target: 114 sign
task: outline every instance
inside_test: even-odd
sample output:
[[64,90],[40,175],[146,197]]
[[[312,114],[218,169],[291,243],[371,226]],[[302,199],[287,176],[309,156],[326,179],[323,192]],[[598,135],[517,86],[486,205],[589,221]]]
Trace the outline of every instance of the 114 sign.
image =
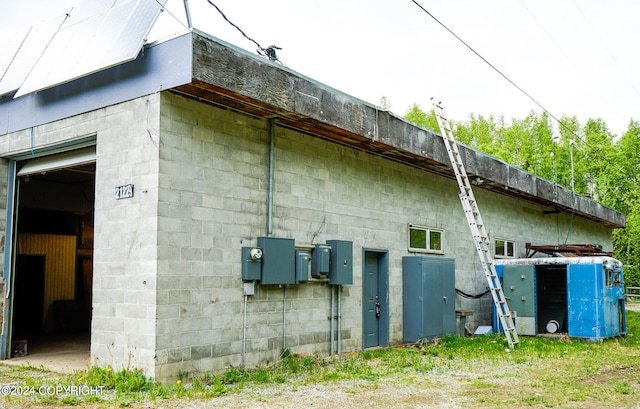
[[133,197],[134,188],[133,184],[127,184],[129,185],[117,186],[115,189],[115,195],[117,200],[122,199],[129,198]]

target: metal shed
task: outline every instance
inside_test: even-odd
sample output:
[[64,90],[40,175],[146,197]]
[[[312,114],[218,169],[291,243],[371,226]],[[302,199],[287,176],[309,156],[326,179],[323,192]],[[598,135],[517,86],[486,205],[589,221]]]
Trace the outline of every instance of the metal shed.
[[[621,262],[611,257],[561,257],[496,260],[496,271],[502,282],[505,294],[514,318],[518,333],[522,335],[534,335],[548,333],[566,333],[571,337],[597,340],[626,334],[626,321],[624,299],[624,276]],[[494,329],[498,330],[498,322],[494,317]]]

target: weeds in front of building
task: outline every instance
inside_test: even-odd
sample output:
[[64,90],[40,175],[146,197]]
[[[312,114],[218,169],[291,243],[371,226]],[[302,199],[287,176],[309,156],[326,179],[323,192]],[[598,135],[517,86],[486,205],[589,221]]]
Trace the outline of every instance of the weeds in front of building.
[[522,337],[520,345],[513,351],[508,348],[504,339],[495,334],[471,338],[446,337],[436,342],[427,342],[401,347],[377,349],[328,357],[296,354],[284,350],[280,362],[251,369],[238,368],[230,365],[220,374],[182,372],[172,384],[161,384],[145,376],[139,369],[92,368],[69,375],[61,375],[39,367],[28,366],[14,367],[0,365],[0,382],[3,392],[14,391],[0,398],[6,402],[20,404],[79,405],[85,403],[102,403],[108,407],[126,407],[143,401],[158,402],[168,399],[214,399],[223,395],[250,393],[259,396],[281,386],[289,390],[320,384],[328,387],[356,384],[363,388],[377,388],[381,382],[396,386],[420,383],[421,389],[455,383],[459,385],[458,397],[466,402],[496,407],[544,405],[549,406],[599,402],[624,406],[640,400],[640,381],[636,376],[640,363],[640,313],[627,310],[628,335],[599,342],[587,342],[560,336],[552,339],[541,337]]

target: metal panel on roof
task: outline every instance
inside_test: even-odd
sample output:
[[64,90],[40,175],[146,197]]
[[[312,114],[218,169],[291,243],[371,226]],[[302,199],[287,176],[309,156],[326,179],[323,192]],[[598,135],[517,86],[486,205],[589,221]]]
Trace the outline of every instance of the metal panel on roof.
[[34,92],[52,87],[135,59],[144,45],[146,38],[163,8],[167,0],[123,0],[113,3],[112,7],[102,7],[94,0],[90,0],[79,7],[63,25],[53,38],[16,94],[15,98]]
[[8,38],[2,38],[0,44],[0,85],[11,64],[16,57],[22,44],[28,35],[31,28],[26,26],[25,28],[13,34],[13,36]]
[[116,4],[116,0],[83,0],[79,6],[74,8],[72,14],[72,19],[67,23],[63,27],[67,26],[71,24],[75,24],[85,20],[98,14],[106,12]]
[[44,21],[37,25],[25,28],[14,35],[7,43],[0,54],[0,93],[2,95],[15,91],[22,85],[25,79],[67,17],[69,13],[65,13],[53,17]]

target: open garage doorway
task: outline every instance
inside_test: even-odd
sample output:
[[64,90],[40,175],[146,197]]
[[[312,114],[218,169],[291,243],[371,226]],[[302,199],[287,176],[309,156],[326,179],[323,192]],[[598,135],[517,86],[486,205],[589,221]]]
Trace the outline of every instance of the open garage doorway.
[[14,215],[12,295],[9,299],[12,306],[10,329],[11,336],[10,353],[12,358],[22,359],[25,355],[29,362],[39,362],[38,355],[47,354],[85,353],[88,361],[90,338],[92,296],[95,171],[95,146],[16,162],[16,175]]

